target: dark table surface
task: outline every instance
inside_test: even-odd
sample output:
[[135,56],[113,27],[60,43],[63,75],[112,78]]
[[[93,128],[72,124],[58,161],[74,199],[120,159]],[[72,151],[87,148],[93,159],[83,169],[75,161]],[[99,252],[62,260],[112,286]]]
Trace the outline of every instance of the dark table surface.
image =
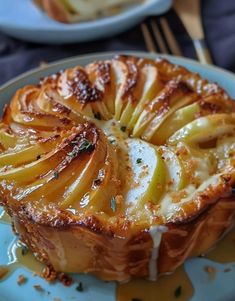
[[[137,51],[146,51],[142,34],[139,25],[126,32],[108,39],[90,42],[56,46],[39,44],[24,42],[10,37],[0,32],[0,85],[20,74],[30,69],[38,66],[42,62],[49,62],[68,57],[95,52],[132,50]],[[207,42],[216,65],[235,72],[235,0],[202,0],[202,11],[203,21]],[[190,39],[182,25],[172,10],[165,14],[176,36],[185,57],[195,58],[196,56]]]

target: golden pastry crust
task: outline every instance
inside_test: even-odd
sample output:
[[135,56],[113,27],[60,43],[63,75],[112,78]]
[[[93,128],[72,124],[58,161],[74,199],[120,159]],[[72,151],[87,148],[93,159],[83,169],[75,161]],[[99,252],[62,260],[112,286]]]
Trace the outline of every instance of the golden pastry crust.
[[155,275],[172,271],[189,257],[201,254],[210,248],[234,222],[235,200],[231,190],[235,185],[235,103],[224,90],[181,67],[172,64],[162,59],[152,60],[120,55],[111,60],[94,62],[83,68],[79,66],[65,70],[41,80],[39,84],[24,87],[18,90],[5,109],[0,129],[0,140],[1,144],[0,167],[1,202],[12,217],[15,228],[25,243],[37,254],[38,258],[60,272],[91,272],[106,280],[126,281],[134,277],[149,277],[154,280]]

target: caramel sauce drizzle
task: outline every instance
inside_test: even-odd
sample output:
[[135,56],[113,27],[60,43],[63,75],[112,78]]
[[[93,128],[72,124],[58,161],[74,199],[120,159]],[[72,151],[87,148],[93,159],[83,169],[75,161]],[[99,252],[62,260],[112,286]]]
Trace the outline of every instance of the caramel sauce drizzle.
[[[175,301],[173,300],[185,301],[189,300],[193,296],[194,290],[190,280],[184,270],[183,266],[181,266],[172,274],[163,276],[159,278],[156,282],[152,282],[145,280],[140,279],[131,281],[125,284],[118,284],[117,291],[117,301],[129,301],[134,299],[144,301],[154,301],[158,300],[165,301]],[[219,241],[215,248],[212,249],[205,257],[213,261],[224,264],[229,263],[235,262],[235,228],[234,228]],[[180,287],[180,295],[176,297],[177,289],[179,290]]]
[[[117,301],[129,301],[134,299],[144,301],[153,301],[158,300],[171,301],[175,300],[184,301],[190,300],[193,295],[194,291],[192,284],[185,271],[183,266],[180,266],[173,274],[161,276],[156,282],[151,282],[147,280],[139,279],[133,280],[127,283],[117,285]],[[10,245],[8,249],[8,254],[9,262],[5,265],[0,265],[0,282],[4,280],[12,274],[17,268],[21,268],[23,267],[41,276],[44,266],[44,265],[35,259],[33,253],[28,250],[24,252],[25,246],[15,239]],[[228,263],[235,262],[235,227],[217,244],[218,245],[206,255],[206,258],[221,263]],[[4,210],[0,215],[0,223],[5,223],[10,224],[11,220],[8,214]],[[180,290],[180,294],[176,298],[177,290]]]
[[[5,265],[0,265],[0,282],[4,280],[10,276],[16,269],[21,268],[26,268],[26,269],[31,271],[36,274],[41,275],[43,271],[44,267],[44,265],[37,260],[33,254],[26,246],[19,242],[19,241],[16,237],[11,243],[8,248],[8,263]],[[9,215],[4,211],[0,214],[0,223],[9,224],[11,224],[11,219]]]
[[[162,301],[173,301],[171,300],[187,301],[193,296],[194,290],[190,280],[184,270],[183,266],[180,266],[174,273],[170,275],[166,275],[159,278],[156,282],[152,282],[147,280],[137,279],[139,280],[133,280],[125,284],[119,284],[117,288],[117,301],[128,301],[132,300],[151,301],[161,300]],[[176,300],[177,290],[180,291],[180,295],[179,295]]]

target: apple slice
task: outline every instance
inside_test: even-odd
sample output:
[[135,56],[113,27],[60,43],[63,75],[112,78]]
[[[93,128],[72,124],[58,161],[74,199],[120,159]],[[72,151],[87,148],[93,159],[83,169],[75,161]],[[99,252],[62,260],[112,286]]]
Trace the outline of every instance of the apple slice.
[[162,158],[164,161],[167,170],[167,174],[166,179],[167,190],[176,191],[178,191],[184,187],[187,181],[183,165],[178,157],[174,151],[174,150],[169,147],[163,146],[159,147],[159,152],[161,152]]
[[172,135],[178,130],[195,119],[196,118],[196,114],[200,112],[200,107],[198,103],[193,103],[176,111],[165,120],[159,127],[152,138],[155,144],[160,145],[164,144],[168,138]]
[[82,16],[85,16],[91,18],[91,17],[95,17],[97,10],[97,6],[96,1],[92,1],[76,0],[63,0],[63,2],[66,6],[66,7]]
[[121,125],[127,126],[130,131],[133,129],[136,122],[144,107],[148,103],[154,98],[161,88],[161,83],[158,79],[158,72],[156,67],[154,66],[148,65],[144,65],[140,72],[138,84],[142,87],[140,87],[139,92],[140,95],[135,95],[138,100],[136,107],[130,100],[128,103],[126,107],[121,116],[121,117],[120,121]]
[[38,160],[37,161],[35,156],[35,161],[32,162],[25,165],[22,165],[18,167],[12,168],[11,167],[5,171],[4,169],[0,173],[0,181],[2,180],[13,181],[18,183],[21,184],[29,182],[34,181],[41,175],[42,175],[55,168],[59,163],[63,157],[64,156],[63,151],[63,150],[58,148],[48,153],[43,157]]
[[48,113],[46,113],[40,110],[39,109],[36,103],[40,92],[39,88],[32,86],[28,85],[18,90],[14,96],[12,101],[10,105],[11,117],[16,123],[22,124],[28,126],[39,128],[47,129],[59,127],[63,127],[64,128],[69,126],[70,120],[65,117],[61,117]]
[[21,189],[14,195],[14,199],[19,201],[24,199],[24,202],[36,202],[38,199],[42,205],[46,203],[55,202],[59,203],[63,196],[64,192],[69,185],[76,180],[78,174],[82,173],[83,170],[87,163],[88,159],[87,157],[82,160],[78,157],[68,164],[66,159],[61,162],[56,168],[56,171],[58,175],[58,181],[55,177],[55,170],[50,170],[47,174],[30,184]]
[[68,118],[76,122],[76,124],[82,123],[84,122],[84,118],[83,117],[80,113],[72,111],[74,110],[70,106],[69,108],[67,103],[61,95],[54,89],[50,87],[45,87],[41,92],[37,99],[36,98],[35,103],[34,105],[38,107],[41,111],[57,116],[65,117],[64,116],[65,114],[67,118]]
[[[100,109],[98,108],[100,115],[106,118],[101,118],[106,120],[111,119],[114,114],[114,102],[113,100],[115,97],[116,88],[115,75],[113,71],[111,66],[112,66],[110,61],[100,61],[89,64],[85,68],[85,69],[88,75],[90,81],[102,94],[102,102],[97,102],[93,104],[102,105]],[[93,108],[96,113],[97,111],[93,105]]]
[[119,121],[122,112],[127,102],[127,100],[125,100],[123,96],[125,92],[126,86],[129,80],[130,80],[129,76],[130,76],[127,64],[119,60],[113,60],[112,65],[112,69],[115,75],[116,86],[117,88],[115,100],[115,113],[114,118]]
[[73,8],[75,7],[71,6],[68,0],[59,0],[60,4],[62,4],[65,9],[69,12],[73,13],[77,13],[77,11]]
[[151,143],[157,144],[155,140],[155,135],[157,132],[159,128],[164,122],[167,118],[177,110],[193,102],[196,98],[196,94],[193,94],[189,95],[183,96],[177,99],[173,100],[168,109],[164,110],[155,116],[142,135],[144,139],[148,140],[146,141],[151,141]]
[[102,167],[105,162],[105,159],[107,150],[106,141],[102,135],[101,135],[86,165],[83,170],[79,172],[78,176],[74,182],[70,185],[64,194],[64,200],[59,204],[61,208],[68,208],[71,204],[75,208],[80,208],[80,202],[82,198],[92,185],[92,183],[96,176],[98,172]]
[[21,165],[21,164],[25,164],[36,160],[38,156],[40,157],[41,155],[46,153],[50,151],[55,148],[58,143],[58,138],[57,140],[49,139],[48,141],[39,143],[34,145],[29,145],[25,147],[22,144],[22,148],[17,147],[16,149],[11,149],[10,151],[3,153],[2,154],[0,158],[0,167],[2,167],[5,165],[11,165],[15,167]]
[[179,130],[168,139],[168,144],[174,145],[181,141],[191,144],[208,141],[221,136],[227,134],[231,133],[235,131],[235,114],[216,114],[208,116],[199,118],[193,121],[185,126]]
[[85,205],[93,206],[95,210],[100,212],[103,211],[106,213],[113,214],[110,202],[111,199],[120,193],[120,183],[118,175],[118,169],[119,167],[116,153],[109,145],[108,150],[108,156],[106,157],[106,161],[102,168],[99,171],[97,179],[94,181],[88,197],[87,196],[88,201]]
[[1,145],[5,148],[4,149],[12,148],[16,145],[17,141],[17,138],[13,135],[10,134],[5,131],[3,130],[5,129],[1,129],[0,132],[0,141]]
[[154,146],[139,139],[127,139],[127,148],[131,170],[131,175],[127,179],[128,191],[125,198],[127,204],[135,207],[138,205],[143,205],[147,202],[158,203],[163,192],[165,185],[165,165],[160,155],[157,150]]
[[143,107],[143,109],[135,126],[133,133],[135,137],[141,135],[145,140],[150,141],[152,137],[158,129],[161,124],[172,114],[177,110],[182,107],[191,103],[197,98],[196,94],[189,90],[185,84],[181,82],[170,81],[147,106]]
[[76,72],[82,71],[84,70],[79,67],[75,67],[77,68],[72,68],[68,69],[62,73],[59,77],[57,81],[57,93],[62,97],[62,101],[60,101],[63,105],[71,109],[75,114],[88,116],[93,117],[93,114],[92,109],[90,103],[89,103],[84,106],[77,98],[73,93],[73,91],[71,87],[71,84],[76,76]]

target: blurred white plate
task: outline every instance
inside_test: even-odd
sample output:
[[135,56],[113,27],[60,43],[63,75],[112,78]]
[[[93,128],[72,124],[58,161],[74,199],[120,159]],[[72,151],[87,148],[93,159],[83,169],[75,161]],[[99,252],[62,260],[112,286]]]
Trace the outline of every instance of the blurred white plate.
[[120,14],[114,16],[98,19],[94,21],[85,22],[73,24],[66,24],[60,23],[51,19],[34,5],[31,0],[0,0],[0,30],[14,37],[29,41],[53,44],[68,43],[86,41],[92,40],[104,37],[109,37],[120,32],[122,32],[140,22],[147,16],[160,14],[168,10],[171,6],[172,0],[146,0],[141,4],[132,7],[124,11]]

